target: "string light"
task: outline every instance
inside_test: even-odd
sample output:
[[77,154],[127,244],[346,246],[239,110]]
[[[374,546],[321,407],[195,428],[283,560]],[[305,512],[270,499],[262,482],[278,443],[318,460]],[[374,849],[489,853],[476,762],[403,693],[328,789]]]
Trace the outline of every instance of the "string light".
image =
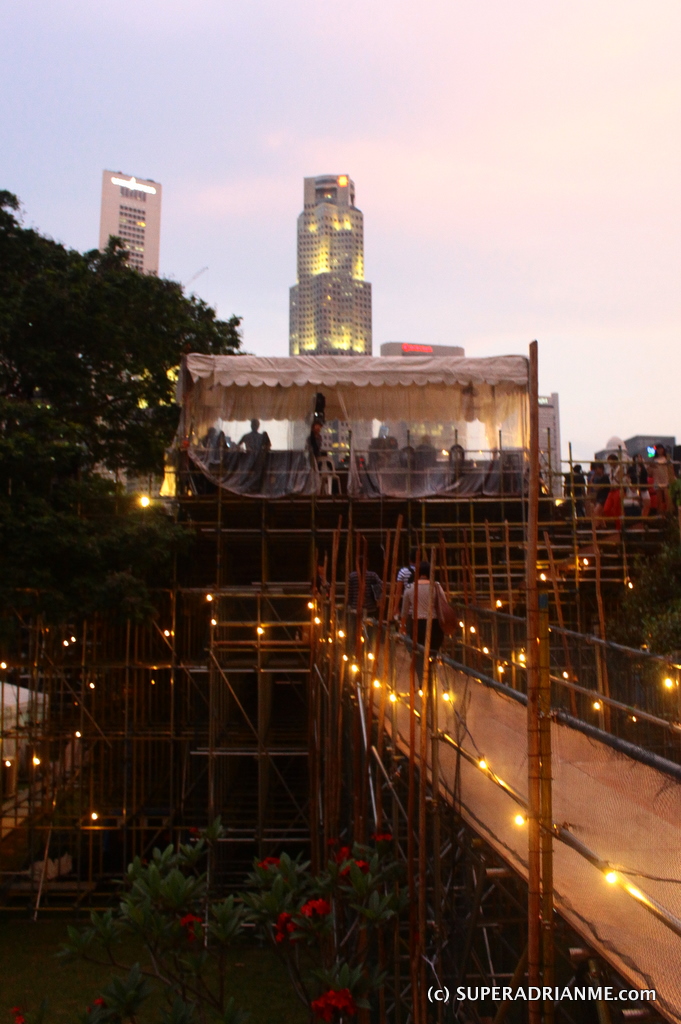
[[524,653],[522,652],[520,652],[519,656],[519,660],[524,663],[526,659],[526,657]]
[[70,646],[69,645],[69,641],[65,639],[63,642],[63,646],[66,647]]
[[632,581],[627,581],[627,587],[630,589],[634,589],[634,585]]
[[606,881],[610,884],[616,883],[617,879],[617,875],[615,871],[609,871],[605,876]]
[[543,582],[545,582],[547,578],[545,573],[541,572],[543,573],[540,573],[540,580]]
[[91,820],[95,821],[98,820],[99,816],[97,812],[93,811],[90,816]]
[[487,647],[483,647],[482,649],[484,654],[489,654],[489,650]]
[[459,621],[459,627],[464,628],[465,628],[465,625],[463,621]]
[[76,643],[76,637],[72,635],[70,639],[72,643]]
[[488,766],[486,760],[483,758],[481,758],[478,763],[479,768],[484,771],[485,770],[486,770]]
[[502,606],[502,601],[499,599],[496,600],[496,605],[497,609],[501,608]]
[[259,625],[256,631],[258,635],[263,635],[265,632],[265,628],[264,630],[263,626]]
[[598,711],[602,710],[602,704],[600,700],[595,700],[592,705],[594,710]]
[[450,695],[449,693],[445,691],[442,696],[443,701],[450,701]]
[[368,655],[368,660],[372,661],[375,660],[375,654],[374,656],[373,652],[369,652]]
[[565,680],[567,680],[569,679],[569,675],[567,671],[563,671],[562,675]]
[[90,682],[89,684],[89,688],[93,690],[95,689],[95,684],[94,682]]
[[423,690],[421,689],[419,689],[418,692],[419,697],[423,697]]
[[209,594],[206,594],[206,601],[208,602],[212,602],[213,600],[214,599],[212,594],[211,593],[207,593]]
[[672,689],[674,685],[673,681],[670,677],[666,677],[663,682],[664,682],[664,686],[668,689]]
[[501,674],[503,674],[505,670],[503,665],[499,665],[498,668],[498,672]]
[[471,634],[475,634],[476,632],[476,628],[473,626],[470,627],[470,632]]
[[5,760],[5,762],[4,762],[6,767],[10,768],[12,763],[10,760]]
[[315,606],[314,602],[313,601],[309,601],[307,604],[308,609],[313,610]]
[[163,631],[163,635],[166,637],[170,637],[170,631],[166,629],[166,630]]
[[75,735],[76,738],[81,738],[82,734],[80,730],[76,730]]
[[389,700],[393,703],[397,702],[397,697],[395,693],[391,692],[389,696]]
[[350,667],[350,668],[353,673],[357,673],[359,671],[359,667],[357,664],[353,663]]
[[217,624],[217,619],[213,618],[211,618],[210,623],[212,626],[216,626]]
[[342,630],[338,630],[338,637],[342,639],[346,636],[345,632],[341,629]]
[[41,758],[36,755],[34,755],[32,759],[32,762],[34,766],[39,766],[41,762]]
[[518,827],[526,825],[526,820],[525,816],[519,813],[514,816],[514,822]]
[[321,620],[319,616],[315,616],[314,618],[314,622],[316,625],[320,625],[321,624]]
[[343,661],[347,662],[349,659],[347,654],[343,654],[342,659]]
[[374,679],[373,682],[373,687],[377,689],[381,688],[381,684],[379,680],[380,679]]
[[156,680],[152,678],[150,681],[151,686],[152,685],[156,685]]
[[631,721],[635,724],[638,720],[636,716],[634,715],[631,716]]
[[584,566],[588,566],[589,565],[589,561],[588,558],[583,558],[583,564]]
[[149,507],[151,501],[150,497],[146,495],[139,496],[139,502],[140,506],[144,508]]
[[0,662],[0,669],[7,669],[7,664],[5,661],[1,661],[3,662]]

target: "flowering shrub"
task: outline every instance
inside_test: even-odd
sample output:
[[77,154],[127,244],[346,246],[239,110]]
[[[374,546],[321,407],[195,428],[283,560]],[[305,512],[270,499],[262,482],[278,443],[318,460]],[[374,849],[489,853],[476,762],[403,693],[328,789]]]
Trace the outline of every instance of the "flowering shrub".
[[[242,933],[247,914],[234,898],[217,899],[211,894],[205,867],[213,846],[223,833],[219,819],[190,844],[154,850],[149,864],[136,858],[129,867],[118,910],[92,914],[89,928],[68,927],[69,940],[61,954],[113,966],[119,973],[87,1009],[81,1024],[134,1022],[139,1008],[153,990],[152,979],[166,996],[167,1009],[162,1013],[162,1024],[188,1024],[195,1016],[204,1024],[212,1020],[227,1024],[240,1024],[247,1019],[225,992],[224,978],[227,967],[227,952]],[[131,938],[135,936],[148,952],[148,966],[125,963],[125,952]],[[15,1019],[15,1024],[35,1024],[31,1021]]]
[[359,1009],[369,1009],[384,980],[380,938],[397,927],[400,915],[406,910],[407,899],[400,886],[401,868],[394,858],[388,832],[374,836],[374,845],[344,844],[337,840],[330,841],[326,868],[318,875],[313,875],[308,862],[282,854],[277,865],[274,857],[255,862],[248,891],[241,895],[261,934],[268,938],[286,966],[297,994],[310,1011],[311,1020],[341,1024],[357,1016]]

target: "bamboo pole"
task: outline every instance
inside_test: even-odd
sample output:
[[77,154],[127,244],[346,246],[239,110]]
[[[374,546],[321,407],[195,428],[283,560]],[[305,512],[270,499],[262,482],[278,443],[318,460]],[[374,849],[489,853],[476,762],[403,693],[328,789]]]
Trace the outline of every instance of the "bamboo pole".
[[426,1002],[426,977],[425,973],[426,929],[427,925],[426,914],[427,851],[426,808],[428,753],[428,701],[430,685],[430,669],[429,665],[434,607],[433,595],[434,591],[435,551],[433,547],[431,554],[427,618],[424,642],[423,669],[421,682],[419,775],[418,880],[418,916],[419,934],[417,947],[420,1009],[421,1020],[425,1023],[427,1019]]
[[[527,647],[527,690],[528,796],[528,985],[536,986],[540,985],[541,963],[541,850],[540,846],[541,766],[539,718],[539,615],[537,581],[539,481],[538,396],[538,344],[534,340],[530,345],[529,357],[530,453],[526,561]],[[529,1002],[528,1009],[530,1024],[539,1024],[541,1013],[539,1002]]]
[[[557,579],[555,562],[553,550],[548,531],[544,531],[544,541],[547,551],[554,598],[559,627],[563,630],[565,628],[561,597]],[[567,637],[564,632],[560,632],[564,652],[566,669],[572,682],[574,676]],[[570,688],[570,703],[571,713],[577,716],[576,693]]]
[[[550,649],[549,632],[548,594],[539,594],[539,715],[541,767],[541,830],[540,834],[541,856],[541,880],[542,958],[543,962],[542,985],[550,987],[554,986],[555,968],[554,912],[553,887],[553,845],[551,714]],[[554,1016],[554,1005],[551,999],[544,1002],[544,1024],[551,1024]]]

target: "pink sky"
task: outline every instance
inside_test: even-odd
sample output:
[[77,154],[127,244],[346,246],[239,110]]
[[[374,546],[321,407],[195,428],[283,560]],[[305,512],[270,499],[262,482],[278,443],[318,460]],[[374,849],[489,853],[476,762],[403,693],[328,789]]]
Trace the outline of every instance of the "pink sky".
[[677,2],[488,0],[352,0],[335,6],[302,0],[225,5],[224,0],[140,0],[103,5],[84,0],[9,0],[0,51],[3,92],[0,185],[21,195],[27,222],[80,250],[97,245],[101,169],[114,168],[164,183],[161,270],[184,281],[208,264],[194,287],[224,315],[242,313],[246,348],[257,354],[287,354],[289,288],[295,276],[295,220],[301,208],[304,175],[350,173],[366,220],[366,274],[374,288],[374,349],[387,340],[462,344],[471,356],[525,351],[532,337],[540,341],[541,388],[561,395],[563,438],[585,459],[612,434],[681,434],[676,402],[681,314],[679,298],[681,115],[681,8]]

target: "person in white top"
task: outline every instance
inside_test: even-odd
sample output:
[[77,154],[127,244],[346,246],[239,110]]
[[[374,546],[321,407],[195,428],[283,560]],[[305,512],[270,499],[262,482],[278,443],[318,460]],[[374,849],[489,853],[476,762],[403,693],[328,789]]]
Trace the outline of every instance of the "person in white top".
[[[417,634],[417,643],[423,646],[425,643],[428,621],[432,620],[430,640],[430,656],[433,657],[440,650],[444,636],[438,617],[438,605],[439,599],[447,600],[439,583],[434,582],[432,596],[430,582],[430,562],[422,561],[419,566],[418,580],[406,587],[402,603],[400,631],[407,634],[411,638],[413,634],[414,608],[416,604]],[[422,668],[422,659],[418,660]]]

